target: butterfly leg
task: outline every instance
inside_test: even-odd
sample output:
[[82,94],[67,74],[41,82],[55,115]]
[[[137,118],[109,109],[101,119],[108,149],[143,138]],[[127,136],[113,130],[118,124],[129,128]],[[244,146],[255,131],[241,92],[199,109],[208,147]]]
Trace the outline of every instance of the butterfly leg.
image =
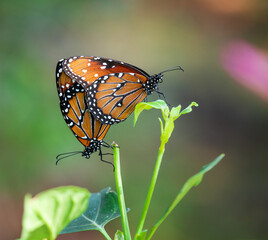
[[147,93],[145,99],[144,97],[144,102],[148,102]]
[[105,160],[103,159],[103,155],[111,155],[108,153],[102,153],[101,148],[99,151],[99,155],[101,159],[101,161],[112,165],[113,167],[113,173],[115,170],[115,168],[113,163]]
[[115,147],[120,148],[118,145],[114,146],[112,142],[112,144],[109,144],[106,142],[104,140],[102,146],[109,148],[114,148]]
[[162,96],[163,98],[169,107],[175,107],[171,105],[167,102],[167,100],[164,94],[164,93],[157,91],[156,92],[159,96],[160,100]]

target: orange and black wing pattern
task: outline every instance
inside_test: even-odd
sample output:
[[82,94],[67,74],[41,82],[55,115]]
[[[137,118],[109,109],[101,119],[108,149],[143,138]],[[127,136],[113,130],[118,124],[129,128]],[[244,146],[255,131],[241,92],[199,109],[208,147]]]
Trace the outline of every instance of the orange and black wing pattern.
[[130,64],[119,61],[106,58],[92,56],[88,57],[81,56],[79,57],[72,57],[62,60],[62,70],[66,76],[67,76],[86,90],[87,96],[86,96],[88,107],[93,116],[101,122],[101,123],[111,125],[125,120],[134,110],[136,105],[143,100],[146,96],[150,94],[158,88],[158,84],[162,77],[162,75],[158,74],[151,76],[141,69]]
[[56,73],[56,80],[58,93],[60,101],[60,106],[62,114],[67,124],[74,134],[77,139],[86,147],[88,155],[100,149],[102,144],[102,140],[105,136],[110,126],[102,123],[95,118],[93,116],[89,110],[86,98],[86,92],[84,88],[78,83],[73,79],[68,76],[63,70],[63,60],[60,60],[57,66]]
[[100,77],[113,73],[121,73],[119,72],[128,73],[135,73],[143,75],[148,78],[151,77],[147,73],[140,69],[132,65],[125,63],[124,62],[106,58],[91,56],[92,57],[78,56],[74,56],[76,57],[71,57],[63,60],[62,63],[63,70],[67,76],[74,80],[85,88],[86,88],[90,85],[96,80]]
[[112,73],[99,78],[90,85],[87,89],[87,100],[88,106],[94,117],[104,124],[110,124],[118,123],[125,120],[134,110],[136,105],[142,101],[146,96],[146,91],[144,82],[146,82],[147,78],[141,74],[131,73]]

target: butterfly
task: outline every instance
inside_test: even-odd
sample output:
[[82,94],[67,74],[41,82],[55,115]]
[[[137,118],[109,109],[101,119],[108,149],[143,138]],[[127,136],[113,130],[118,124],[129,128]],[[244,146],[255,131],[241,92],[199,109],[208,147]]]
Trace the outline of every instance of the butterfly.
[[[60,106],[62,114],[67,124],[72,131],[74,135],[80,143],[84,145],[85,148],[81,155],[87,158],[94,152],[99,151],[102,161],[107,162],[102,159],[102,155],[106,155],[101,152],[101,146],[110,147],[110,145],[104,142],[103,139],[110,127],[110,125],[102,123],[94,117],[88,107],[86,92],[84,88],[78,83],[65,74],[63,70],[63,60],[60,60],[57,65],[56,72],[56,82],[58,94],[60,102]],[[82,152],[79,151],[70,153],[57,155],[57,160],[56,164],[60,159]],[[58,158],[63,155],[65,155],[64,157]]]
[[163,93],[159,92],[158,85],[162,80],[164,72],[176,70],[183,70],[180,66],[176,66],[163,71],[157,74],[150,75],[141,69],[125,62],[99,57],[93,57],[78,56],[76,57],[72,57],[62,60],[62,68],[58,69],[57,76],[62,73],[58,71],[63,71],[65,75],[69,77],[74,82],[80,84],[82,88],[86,91],[86,100],[89,110],[94,117],[103,124],[110,125],[124,121],[134,110],[136,105],[143,100],[154,91],[165,98]]

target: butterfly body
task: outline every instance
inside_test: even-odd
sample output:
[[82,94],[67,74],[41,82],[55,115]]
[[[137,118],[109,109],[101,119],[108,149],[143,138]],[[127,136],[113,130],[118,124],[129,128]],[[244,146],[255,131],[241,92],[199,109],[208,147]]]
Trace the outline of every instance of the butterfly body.
[[89,157],[90,159],[90,155],[95,152],[100,150],[102,145],[103,145],[103,141],[101,140],[91,140],[91,142],[89,146],[85,147],[84,151],[82,152],[82,156],[83,156],[88,159]]

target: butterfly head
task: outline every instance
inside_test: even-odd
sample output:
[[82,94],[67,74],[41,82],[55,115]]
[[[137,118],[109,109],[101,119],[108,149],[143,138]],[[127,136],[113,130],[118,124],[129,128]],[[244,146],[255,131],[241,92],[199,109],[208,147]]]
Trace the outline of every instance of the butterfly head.
[[160,73],[152,75],[149,79],[148,77],[148,79],[144,85],[144,89],[145,88],[148,95],[155,91],[158,91],[158,84],[163,82],[163,73],[170,71],[172,71],[179,70],[184,71],[180,66],[177,66],[170,68],[160,72]]
[[149,95],[153,92],[158,90],[158,85],[160,81],[160,84],[163,80],[163,76],[162,73],[158,73],[160,74],[155,74],[153,75],[145,82],[144,87],[145,88],[148,95]]

